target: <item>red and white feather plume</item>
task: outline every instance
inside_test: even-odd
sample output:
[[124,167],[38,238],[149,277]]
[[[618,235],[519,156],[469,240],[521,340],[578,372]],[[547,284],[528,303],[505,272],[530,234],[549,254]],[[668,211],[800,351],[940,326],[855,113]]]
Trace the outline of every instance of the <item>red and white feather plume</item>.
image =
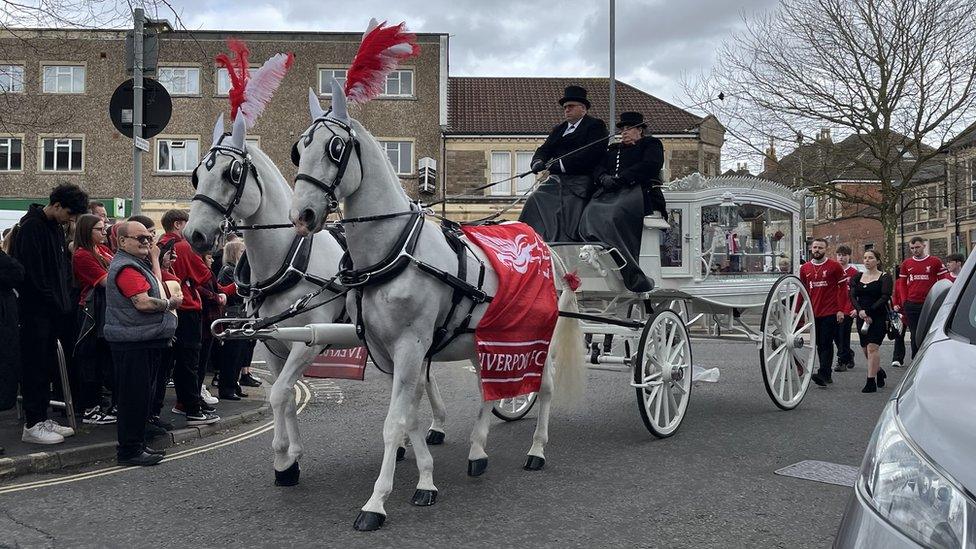
[[234,120],[239,112],[244,116],[247,129],[251,129],[267,105],[294,61],[294,56],[291,52],[277,54],[268,59],[263,65],[252,74],[249,70],[248,59],[250,53],[246,44],[236,39],[228,39],[228,46],[234,54],[233,60],[226,54],[217,55],[216,61],[227,69],[231,82],[229,97],[231,109],[231,119]]
[[386,76],[404,60],[419,55],[420,48],[416,41],[416,35],[405,31],[405,23],[390,27],[384,22],[378,24],[374,18],[363,38],[361,45],[347,73],[344,91],[348,102],[363,104],[383,93]]

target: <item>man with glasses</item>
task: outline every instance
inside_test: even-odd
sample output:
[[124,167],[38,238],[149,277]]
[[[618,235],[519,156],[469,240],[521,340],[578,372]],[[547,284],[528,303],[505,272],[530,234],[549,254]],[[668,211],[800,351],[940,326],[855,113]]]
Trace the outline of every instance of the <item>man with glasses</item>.
[[25,270],[24,282],[19,289],[20,336],[22,365],[21,390],[25,420],[22,437],[23,442],[39,444],[56,444],[64,441],[64,437],[73,435],[74,431],[47,418],[47,410],[49,406],[51,377],[58,369],[56,347],[58,334],[73,308],[71,296],[72,273],[64,227],[88,209],[88,195],[75,184],[62,184],[52,189],[48,205],[31,204],[28,211],[20,221],[20,229],[12,244],[12,256],[22,264]]
[[149,417],[154,385],[163,352],[169,345],[177,327],[177,317],[171,313],[183,302],[181,297],[164,298],[159,260],[151,233],[139,222],[125,221],[119,228],[119,249],[111,261],[106,281],[106,305],[104,335],[111,346],[115,368],[115,384],[118,395],[117,431],[118,435],[117,460],[120,465],[153,466],[163,459],[164,452],[146,447],[146,424]]
[[565,121],[555,126],[542,146],[537,149],[531,161],[532,173],[547,171],[551,176],[543,181],[526,201],[519,220],[531,226],[548,242],[581,241],[579,225],[583,210],[594,190],[593,177],[594,170],[601,161],[607,149],[608,131],[605,122],[587,114],[591,104],[587,97],[587,90],[580,86],[572,85],[565,88],[564,97],[559,100]]

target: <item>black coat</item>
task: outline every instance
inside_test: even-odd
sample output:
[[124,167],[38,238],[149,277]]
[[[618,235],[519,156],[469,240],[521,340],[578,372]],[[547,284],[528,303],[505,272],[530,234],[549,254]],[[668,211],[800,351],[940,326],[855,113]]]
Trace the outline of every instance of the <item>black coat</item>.
[[664,153],[662,141],[652,136],[645,136],[629,147],[618,143],[609,146],[601,162],[593,172],[598,195],[607,191],[600,182],[601,175],[608,174],[614,177],[614,189],[631,187],[637,185],[641,186],[644,199],[644,215],[648,214],[653,210],[659,210],[665,218],[664,199],[660,189],[660,173],[664,164]]
[[545,163],[585,146],[582,150],[577,151],[562,159],[562,165],[565,169],[560,168],[558,161],[549,168],[550,173],[560,175],[583,176],[592,177],[594,168],[599,164],[606,150],[608,134],[607,125],[600,119],[585,115],[580,121],[573,133],[562,136],[569,123],[565,121],[553,128],[546,140],[536,151],[530,163],[535,164],[537,160]]
[[71,287],[72,281],[72,272],[63,227],[56,222],[48,219],[43,212],[43,205],[32,204],[27,213],[20,221],[20,229],[13,243],[14,257],[23,265],[25,272],[25,280],[19,288],[20,295],[21,315],[41,314],[53,317],[67,314],[72,312],[77,301],[72,299]]
[[19,349],[18,307],[15,289],[22,283],[24,276],[24,269],[17,260],[0,251],[0,410],[5,410],[14,406],[20,374],[21,363]]

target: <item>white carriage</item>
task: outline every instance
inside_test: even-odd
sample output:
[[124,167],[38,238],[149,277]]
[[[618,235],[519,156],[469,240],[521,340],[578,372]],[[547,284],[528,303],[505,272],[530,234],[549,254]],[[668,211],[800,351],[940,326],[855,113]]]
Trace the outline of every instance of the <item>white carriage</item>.
[[[744,337],[758,344],[761,376],[773,404],[786,411],[798,406],[807,391],[815,357],[813,311],[807,294],[797,275],[803,240],[802,198],[780,184],[756,178],[736,176],[706,179],[697,173],[665,185],[668,218],[645,217],[639,262],[643,271],[654,283],[653,291],[637,294],[625,289],[614,250],[593,244],[556,244],[552,248],[581,279],[579,295],[582,328],[587,337],[590,367],[631,372],[642,420],[649,431],[657,437],[668,437],[678,430],[688,405],[692,386],[692,337]],[[534,404],[533,396],[499,402],[493,412],[504,420],[521,419]]]

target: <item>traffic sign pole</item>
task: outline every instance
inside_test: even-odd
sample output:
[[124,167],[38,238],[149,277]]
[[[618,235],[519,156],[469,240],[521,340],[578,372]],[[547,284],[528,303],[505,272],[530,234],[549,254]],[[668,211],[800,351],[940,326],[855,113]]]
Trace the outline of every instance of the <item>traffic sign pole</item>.
[[144,12],[143,8],[135,8],[134,13],[133,54],[133,132],[133,203],[132,210],[133,214],[142,214],[142,152],[139,141],[143,141],[143,66]]

